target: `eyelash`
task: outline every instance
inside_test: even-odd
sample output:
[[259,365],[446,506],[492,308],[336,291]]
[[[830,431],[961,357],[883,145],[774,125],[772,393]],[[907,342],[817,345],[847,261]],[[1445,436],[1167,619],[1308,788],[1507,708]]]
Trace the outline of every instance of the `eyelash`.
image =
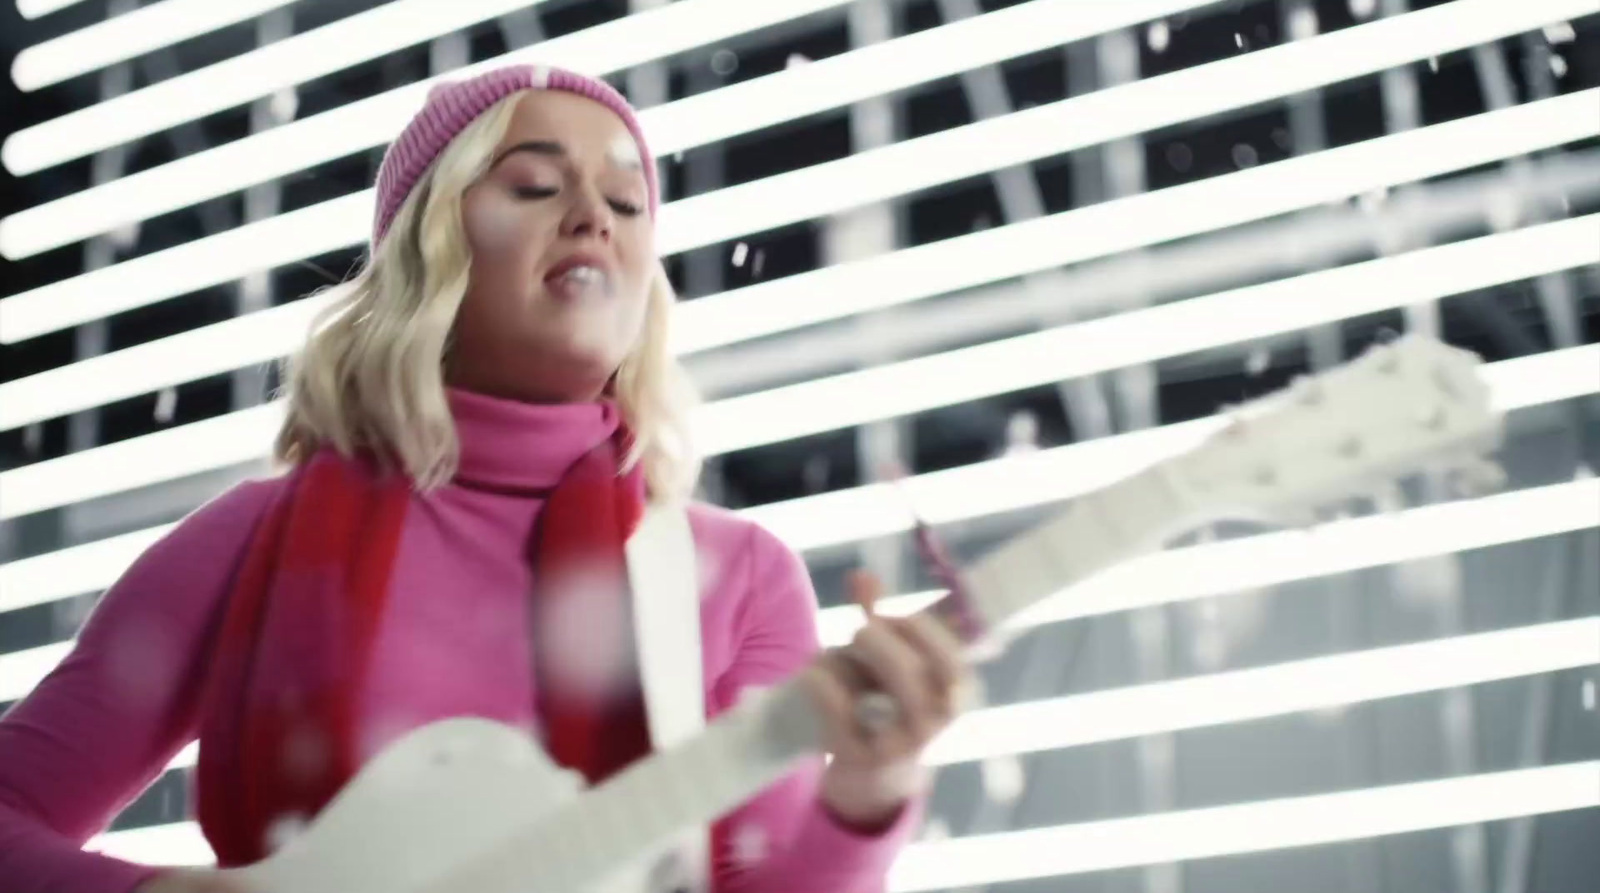
[[[539,199],[553,197],[558,193],[558,189],[546,187],[515,187],[514,192],[517,197],[523,199]],[[619,200],[608,199],[608,202],[614,211],[628,217],[635,217],[642,213],[643,209],[637,205]]]

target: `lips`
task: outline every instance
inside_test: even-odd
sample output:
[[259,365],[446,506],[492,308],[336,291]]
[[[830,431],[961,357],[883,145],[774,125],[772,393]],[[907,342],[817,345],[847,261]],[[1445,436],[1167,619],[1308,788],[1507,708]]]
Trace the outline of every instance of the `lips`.
[[549,270],[544,280],[547,285],[568,290],[586,291],[593,288],[608,288],[612,277],[610,265],[603,259],[596,255],[579,252],[562,259]]

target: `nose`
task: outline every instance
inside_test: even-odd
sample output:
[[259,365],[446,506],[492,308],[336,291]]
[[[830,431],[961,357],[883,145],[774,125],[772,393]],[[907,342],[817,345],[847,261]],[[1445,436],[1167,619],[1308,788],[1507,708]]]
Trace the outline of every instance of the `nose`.
[[607,244],[611,241],[615,227],[615,213],[603,195],[592,189],[574,190],[575,197],[572,201],[562,222],[562,235],[569,238],[594,238]]

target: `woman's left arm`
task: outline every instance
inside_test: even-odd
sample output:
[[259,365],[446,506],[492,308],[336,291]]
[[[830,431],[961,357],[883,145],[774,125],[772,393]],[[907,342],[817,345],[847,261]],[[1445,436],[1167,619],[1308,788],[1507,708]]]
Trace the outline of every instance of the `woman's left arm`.
[[[794,893],[823,890],[839,893],[881,892],[891,862],[921,824],[927,784],[919,759],[924,745],[947,724],[955,711],[961,672],[956,644],[943,630],[928,622],[872,618],[848,648],[821,652],[816,629],[816,597],[803,561],[767,531],[755,528],[748,557],[749,579],[733,662],[717,682],[712,696],[719,710],[733,705],[745,689],[766,687],[801,673],[822,717],[830,765],[817,757],[718,822],[713,837],[716,893]],[[888,694],[897,709],[883,727],[868,730],[856,722],[854,706],[860,692],[870,689]]]

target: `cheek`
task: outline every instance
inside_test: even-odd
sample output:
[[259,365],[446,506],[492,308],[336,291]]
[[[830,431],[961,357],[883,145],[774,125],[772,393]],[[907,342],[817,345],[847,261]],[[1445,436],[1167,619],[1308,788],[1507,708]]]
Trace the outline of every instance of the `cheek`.
[[513,258],[534,248],[534,224],[521,206],[507,198],[490,192],[474,191],[468,193],[462,207],[463,227],[476,264],[483,261],[493,262]]

